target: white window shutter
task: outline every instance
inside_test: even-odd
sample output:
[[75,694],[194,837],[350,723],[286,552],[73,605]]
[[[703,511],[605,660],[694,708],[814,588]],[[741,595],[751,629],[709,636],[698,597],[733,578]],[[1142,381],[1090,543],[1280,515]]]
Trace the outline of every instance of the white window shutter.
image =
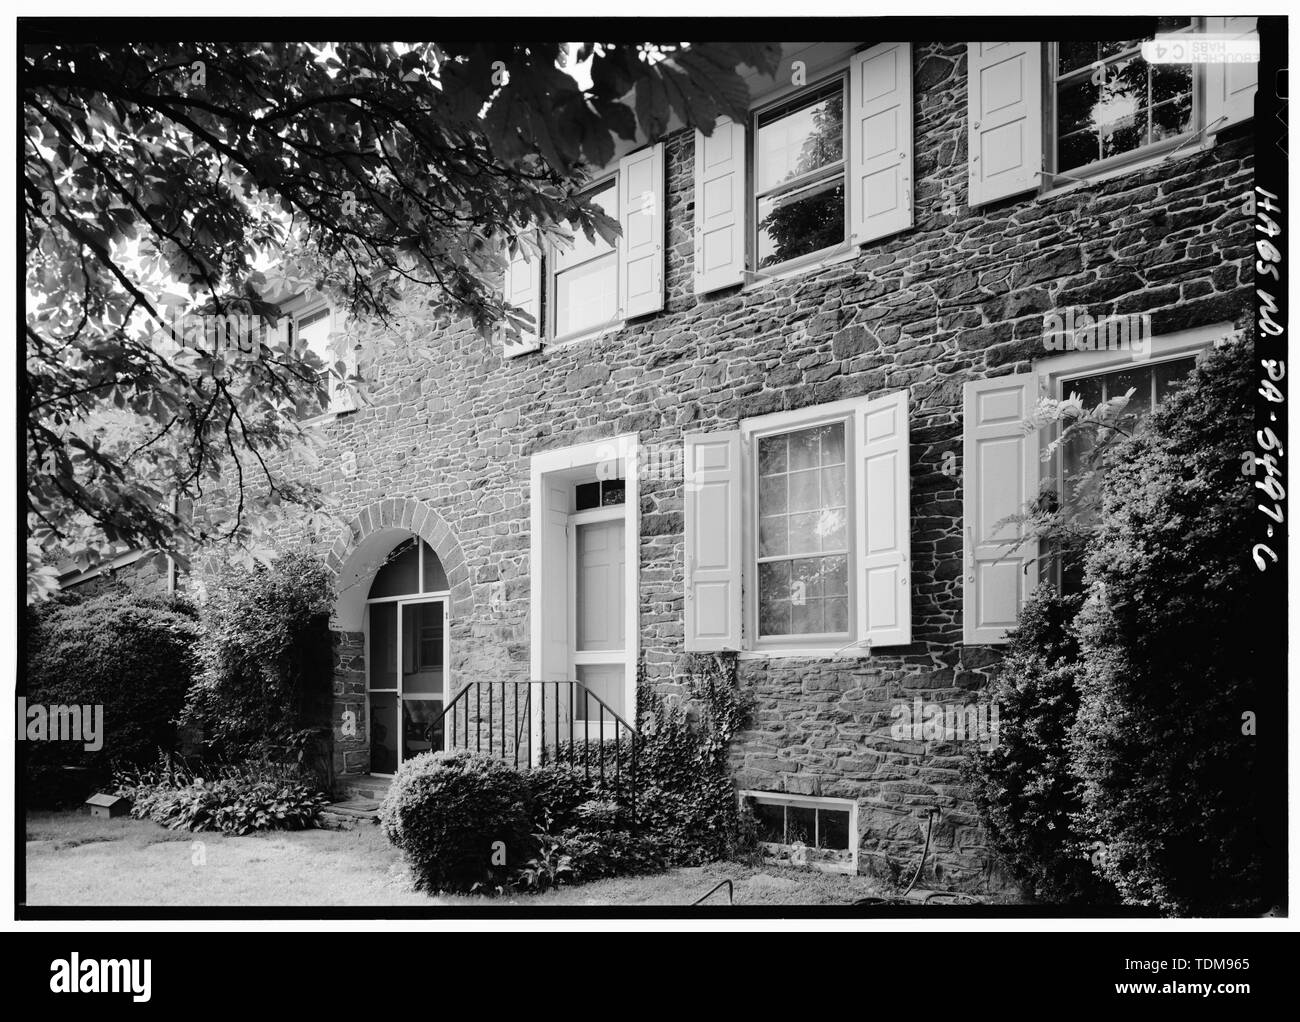
[[695,293],[703,294],[741,283],[745,266],[745,126],[724,117],[717,121],[710,137],[697,129],[695,135],[694,215],[695,220],[694,271]]
[[623,318],[632,318],[660,311],[664,304],[664,247],[665,229],[664,144],[657,144],[621,158],[619,168],[619,206],[622,235],[619,244],[619,281]]
[[909,402],[906,389],[869,401],[858,414],[855,426],[858,452],[857,506],[862,509],[861,543],[857,559],[857,630],[860,641],[870,639],[872,648],[911,643],[910,498]]
[[996,528],[998,521],[1023,510],[1027,501],[1037,495],[1039,462],[1036,433],[1026,433],[1023,424],[1036,403],[1036,376],[1029,373],[965,383],[963,407],[963,514],[964,518],[963,613],[964,642],[971,644],[1005,643],[1007,630],[1015,626],[1024,602],[1037,582],[1036,544],[1010,549],[1020,533],[1013,524]]
[[[1214,132],[1253,117],[1255,96],[1258,82],[1258,63],[1206,63],[1206,126],[1209,131]],[[1229,17],[1207,17],[1206,22],[1206,34],[1238,39],[1256,36],[1257,16],[1234,16]]]
[[541,325],[539,321],[541,311],[542,269],[540,256],[534,254],[530,260],[522,247],[511,257],[503,282],[503,296],[506,302],[533,316],[534,322],[532,330],[521,328],[517,337],[513,336],[509,328],[503,324],[497,332],[503,347],[503,357],[508,359],[541,349]]
[[1043,93],[1041,42],[968,42],[968,135],[969,205],[975,206],[1034,189],[1041,181],[1043,150],[1042,115]]
[[741,541],[741,447],[739,431],[688,434],[684,437],[685,647],[687,651],[739,650],[741,643],[742,596]]
[[913,121],[912,50],[910,42],[883,43],[855,54],[850,65],[849,88],[849,201],[852,241],[858,244],[906,230],[913,225]]

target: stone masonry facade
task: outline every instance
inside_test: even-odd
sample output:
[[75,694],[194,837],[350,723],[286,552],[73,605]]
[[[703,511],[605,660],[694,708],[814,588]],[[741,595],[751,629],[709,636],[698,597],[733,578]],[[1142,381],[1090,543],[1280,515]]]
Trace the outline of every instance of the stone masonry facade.
[[[526,680],[529,672],[529,458],[541,451],[634,432],[643,445],[681,445],[684,432],[735,428],[742,418],[907,387],[911,396],[911,548],[913,643],[861,659],[743,659],[738,678],[756,696],[756,719],[732,750],[738,788],[853,798],[859,805],[860,869],[883,871],[918,858],[930,807],[939,807],[930,860],[939,879],[956,888],[989,889],[1001,883],[960,776],[963,745],[891,738],[892,706],[913,700],[970,702],[998,666],[1000,649],[962,644],[962,386],[970,380],[1028,370],[1043,353],[1043,313],[1074,305],[1096,316],[1149,312],[1154,334],[1227,321],[1242,322],[1251,309],[1253,237],[1242,202],[1253,185],[1251,127],[1109,180],[1042,196],[1029,193],[975,209],[967,205],[966,45],[934,42],[914,45],[915,227],[858,249],[854,259],[795,276],[697,298],[692,287],[694,133],[681,131],[666,140],[667,250],[664,310],[602,336],[505,361],[498,347],[462,325],[431,330],[420,342],[438,358],[393,358],[374,368],[370,404],[325,426],[333,451],[314,480],[335,495],[352,524],[341,539],[321,538],[321,551],[338,571],[353,543],[385,522],[423,533],[431,520],[452,586],[452,680]],[[643,677],[666,692],[680,692],[683,669],[683,496],[681,479],[648,478],[639,491],[640,645]],[[340,632],[336,694],[339,706],[364,710],[364,648],[359,631]],[[360,737],[337,734],[336,769],[350,773],[367,769],[364,721]],[[505,598],[491,610],[488,595],[499,582]]]

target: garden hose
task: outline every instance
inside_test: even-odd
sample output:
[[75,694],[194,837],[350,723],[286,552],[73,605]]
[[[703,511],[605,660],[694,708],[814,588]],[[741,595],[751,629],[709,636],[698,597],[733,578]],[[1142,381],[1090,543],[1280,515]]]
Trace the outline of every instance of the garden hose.
[[929,850],[934,819],[940,811],[932,806],[927,826],[925,843],[920,861],[913,877],[902,897],[906,898],[912,891],[920,877]]

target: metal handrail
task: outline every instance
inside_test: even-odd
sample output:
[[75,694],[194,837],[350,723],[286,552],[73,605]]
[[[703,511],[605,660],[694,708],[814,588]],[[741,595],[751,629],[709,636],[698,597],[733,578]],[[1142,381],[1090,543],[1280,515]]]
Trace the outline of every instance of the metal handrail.
[[[518,768],[526,734],[528,746],[523,766],[547,765],[548,735],[552,737],[553,763],[566,762],[561,712],[567,696],[567,763],[573,768],[581,767],[587,780],[597,779],[601,788],[611,787],[622,794],[624,787],[624,743],[631,745],[628,754],[631,822],[635,825],[637,784],[637,730],[584,683],[577,681],[500,680],[468,682],[458,691],[429,726],[431,735],[442,729],[445,749],[470,748],[482,753],[485,719],[488,755],[497,755],[498,739],[501,758],[511,758]],[[613,727],[613,778],[607,778],[607,761],[611,757],[606,734],[606,716]],[[592,768],[593,723],[597,726],[595,772]],[[499,726],[495,717],[495,697],[499,689],[501,710]],[[470,735],[471,698],[475,723],[472,747]],[[483,690],[487,688],[487,714],[483,713]],[[512,702],[514,727],[507,729]],[[547,687],[552,691],[548,721]],[[522,709],[519,689],[526,685]],[[539,693],[536,708],[533,699],[534,687]],[[463,737],[458,726],[463,713]],[[593,700],[598,714],[591,714]],[[584,715],[576,714],[580,703]]]

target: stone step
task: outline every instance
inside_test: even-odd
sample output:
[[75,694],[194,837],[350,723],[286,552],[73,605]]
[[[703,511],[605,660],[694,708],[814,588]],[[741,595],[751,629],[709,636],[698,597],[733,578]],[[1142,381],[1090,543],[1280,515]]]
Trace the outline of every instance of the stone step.
[[321,811],[320,818],[323,824],[334,829],[352,829],[363,823],[377,824],[379,800],[354,798],[330,805]]

